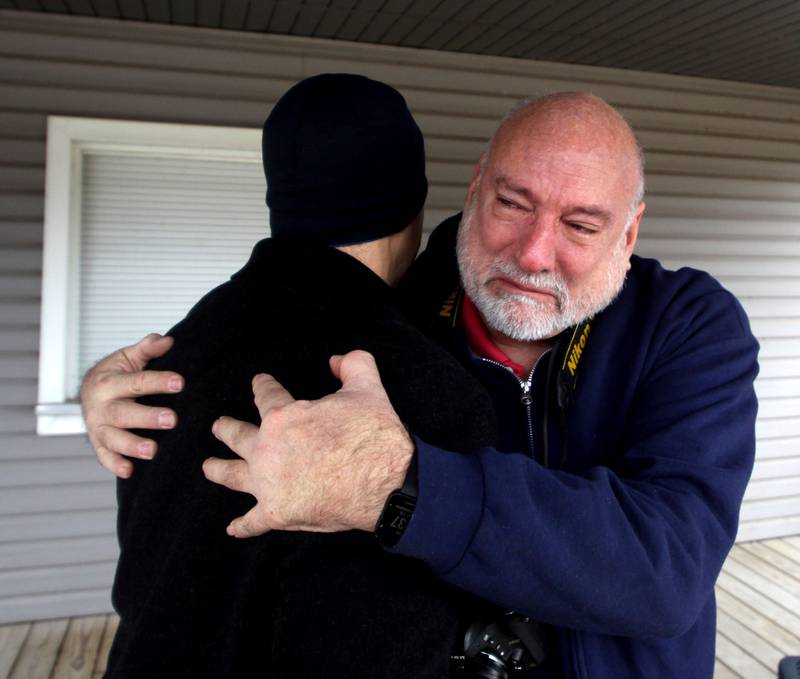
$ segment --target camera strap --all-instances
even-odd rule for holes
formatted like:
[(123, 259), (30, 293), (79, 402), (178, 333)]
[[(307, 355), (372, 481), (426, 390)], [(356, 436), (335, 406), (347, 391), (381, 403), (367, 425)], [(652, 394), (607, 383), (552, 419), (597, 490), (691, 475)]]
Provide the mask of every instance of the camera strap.
[(565, 412), (575, 401), (575, 393), (577, 386), (580, 366), (593, 328), (594, 317), (590, 317), (574, 327), (564, 350), (557, 380), (557, 395), (559, 408)]

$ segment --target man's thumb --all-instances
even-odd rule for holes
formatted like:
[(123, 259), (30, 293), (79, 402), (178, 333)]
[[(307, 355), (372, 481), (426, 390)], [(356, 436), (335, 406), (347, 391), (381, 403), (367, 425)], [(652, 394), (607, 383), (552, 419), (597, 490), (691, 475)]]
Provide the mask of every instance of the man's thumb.
[(342, 382), (342, 389), (365, 389), (377, 387), (383, 389), (376, 362), (373, 356), (368, 352), (361, 350), (354, 350), (342, 356), (331, 356), (330, 365), (333, 375)]

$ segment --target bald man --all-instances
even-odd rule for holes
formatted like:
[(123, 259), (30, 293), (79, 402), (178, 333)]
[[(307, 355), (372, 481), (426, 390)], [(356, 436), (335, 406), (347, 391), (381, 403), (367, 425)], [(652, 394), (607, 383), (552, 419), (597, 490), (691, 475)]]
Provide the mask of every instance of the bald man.
[[(406, 280), (406, 289), (429, 332), (462, 361), (490, 392), (501, 432), (496, 446), (468, 455), (441, 449), (406, 431), (388, 403), (372, 366), (360, 353), (345, 357), (347, 375), (341, 391), (320, 401), (297, 403), (270, 377), (259, 378), (253, 391), (263, 419), (259, 431), (225, 417), (214, 424), (214, 433), (243, 459), (205, 461), (207, 478), (257, 497), (257, 506), (227, 527), (231, 536), (246, 537), (274, 529), (340, 530), (344, 527), (376, 532), (386, 550), (423, 560), (443, 580), (551, 627), (546, 662), (518, 677), (712, 677), (714, 660), (715, 618), (714, 582), (736, 535), (739, 507), (753, 464), (757, 344), (738, 301), (707, 274), (694, 270), (666, 271), (657, 262), (632, 255), (644, 209), (643, 154), (630, 127), (616, 110), (594, 96), (567, 92), (523, 103), (504, 119), (478, 163), (465, 200), (463, 219), (444, 222)], [(320, 453), (347, 462), (335, 484), (309, 485), (301, 469)], [(367, 468), (373, 445), (393, 459), (385, 471)], [(489, 644), (479, 651), (513, 673), (513, 663)], [(386, 515), (404, 517), (394, 531), (386, 529)], [(373, 489), (394, 487), (400, 491), (381, 497)], [(281, 484), (270, 482), (280, 469)]]

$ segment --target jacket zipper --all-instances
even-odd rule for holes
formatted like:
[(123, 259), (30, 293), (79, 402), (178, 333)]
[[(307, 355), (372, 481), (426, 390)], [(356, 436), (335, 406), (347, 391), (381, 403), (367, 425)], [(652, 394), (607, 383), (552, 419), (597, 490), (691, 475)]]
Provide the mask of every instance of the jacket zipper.
[(532, 459), (536, 460), (536, 447), (534, 438), (533, 421), (533, 399), (531, 394), (532, 382), (534, 374), (539, 363), (545, 355), (549, 353), (552, 349), (547, 349), (539, 356), (532, 367), (527, 380), (519, 378), (514, 371), (502, 364), (493, 360), (478, 356), (480, 361), (500, 368), (505, 372), (509, 374), (516, 380), (522, 391), (521, 403), (525, 408), (527, 421), (529, 450)]

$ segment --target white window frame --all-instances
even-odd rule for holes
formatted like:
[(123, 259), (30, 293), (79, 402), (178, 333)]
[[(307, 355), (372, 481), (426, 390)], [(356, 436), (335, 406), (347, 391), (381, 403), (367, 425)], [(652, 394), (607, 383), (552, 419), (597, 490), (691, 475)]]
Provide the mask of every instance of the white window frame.
[(105, 149), (128, 154), (174, 154), (205, 158), (232, 159), (251, 158), (254, 151), (260, 153), (260, 129), (50, 116), (47, 127), (47, 141), (44, 236), (37, 417), (38, 435), (79, 434), (86, 431), (78, 402), (69, 398), (77, 370), (80, 313), (79, 299), (82, 185), (82, 166), (84, 153)]

